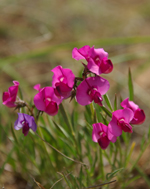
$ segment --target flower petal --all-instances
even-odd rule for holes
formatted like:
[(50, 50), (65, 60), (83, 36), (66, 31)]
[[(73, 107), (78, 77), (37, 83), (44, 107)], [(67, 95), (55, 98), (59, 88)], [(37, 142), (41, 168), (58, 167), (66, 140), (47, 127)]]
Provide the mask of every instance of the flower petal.
[(133, 120), (129, 123), (134, 124), (142, 124), (145, 120), (146, 117), (144, 111), (142, 109), (138, 108), (134, 113), (134, 116)]
[(133, 102), (134, 101), (129, 101), (129, 98), (127, 98), (121, 102), (121, 106), (124, 108), (129, 108), (133, 111), (135, 112), (135, 111), (140, 107)]
[(90, 46), (86, 45), (87, 46), (84, 46), (81, 48), (80, 49), (74, 48), (72, 52), (72, 58), (74, 58), (76, 60), (84, 59), (88, 59), (89, 58), (90, 48), (91, 50)]
[(102, 62), (101, 60), (100, 68), (99, 68), (101, 72), (102, 73), (106, 74), (110, 73), (113, 69), (113, 65), (111, 61), (112, 60), (107, 59), (106, 61), (106, 58), (103, 58)]
[(97, 123), (93, 124), (92, 138), (92, 139), (94, 142), (98, 142), (98, 140), (100, 137), (99, 133), (102, 131), (102, 127), (101, 123)]
[(98, 142), (101, 148), (104, 150), (107, 148), (110, 142), (110, 141), (106, 135), (105, 137), (103, 137), (99, 138)]
[(117, 119), (113, 116), (111, 121), (110, 122), (108, 126), (108, 136), (109, 140), (112, 140), (114, 135), (115, 137), (116, 135), (116, 137), (121, 135), (122, 133), (122, 129), (118, 126), (117, 121)]
[(80, 84), (77, 88), (76, 93), (76, 97), (77, 101), (79, 104), (84, 106), (90, 104), (92, 102), (92, 98), (90, 97), (88, 93), (89, 89), (89, 85), (88, 85), (86, 80), (88, 79), (85, 79), (85, 80), (80, 83)]
[(114, 112), (113, 113), (113, 117), (114, 115), (117, 119), (121, 119), (121, 118), (125, 120), (126, 123), (131, 123), (129, 122), (133, 119), (134, 115), (133, 111), (131, 109), (127, 108), (123, 109), (117, 110)]
[(106, 93), (108, 90), (110, 86), (109, 82), (105, 79), (99, 76), (95, 76), (97, 77), (93, 77), (87, 78), (87, 80), (89, 84), (92, 88), (95, 88), (96, 87), (99, 93), (102, 95), (106, 94)]

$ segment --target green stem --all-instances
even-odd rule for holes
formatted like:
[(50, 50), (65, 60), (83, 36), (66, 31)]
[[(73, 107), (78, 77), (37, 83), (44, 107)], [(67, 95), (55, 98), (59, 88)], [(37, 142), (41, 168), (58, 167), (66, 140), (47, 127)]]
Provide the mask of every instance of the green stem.
[(115, 145), (115, 151), (113, 164), (115, 167), (116, 159), (117, 161), (118, 148), (116, 144)]
[(100, 147), (100, 168), (102, 177), (102, 181), (106, 180), (105, 179), (104, 167), (103, 162), (102, 149)]
[(60, 110), (64, 119), (66, 122), (66, 123), (69, 127), (72, 135), (75, 143), (75, 147), (78, 155), (79, 155), (81, 161), (82, 159), (82, 158), (78, 148), (78, 145), (74, 130), (73, 131), (73, 127), (71, 123), (65, 110), (62, 104), (62, 103), (59, 105), (60, 109)]
[[(54, 170), (55, 170), (54, 166), (51, 161), (50, 157), (47, 150), (46, 145), (44, 141), (42, 141), (42, 144), (47, 156), (50, 161), (50, 163)], [(40, 137), (43, 138), (43, 135), (40, 127), (38, 125), (37, 129)]]
[(122, 150), (120, 140), (119, 136), (116, 142), (117, 142), (117, 145), (119, 150), (120, 158), (120, 168), (122, 165)]
[(130, 173), (137, 164), (144, 152), (150, 144), (150, 139), (145, 146), (141, 151), (139, 155), (135, 161), (134, 162), (134, 163), (131, 168), (130, 171)]
[(65, 174), (64, 173), (60, 173), (63, 177), (69, 188), (71, 189), (71, 187), (67, 179)]
[(104, 156), (106, 157), (110, 165), (112, 166), (111, 158), (110, 157), (106, 152), (104, 149), (103, 153), (104, 151)]

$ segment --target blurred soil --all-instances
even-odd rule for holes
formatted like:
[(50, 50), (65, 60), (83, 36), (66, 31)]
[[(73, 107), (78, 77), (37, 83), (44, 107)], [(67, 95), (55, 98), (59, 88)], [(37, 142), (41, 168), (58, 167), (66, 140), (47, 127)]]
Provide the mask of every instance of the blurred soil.
[[(17, 55), (46, 48), (47, 47), (53, 47), (54, 45), (76, 41), (88, 41), (104, 38), (138, 36), (145, 36), (150, 34), (150, 1), (146, 0), (128, 0), (124, 1), (116, 0), (113, 1), (109, 0), (85, 0), (78, 1), (62, 0), (53, 1), (55, 0), (18, 0), (0, 0), (0, 58), (6, 58), (10, 56)], [(146, 122), (141, 126), (137, 126), (133, 138), (136, 142), (136, 150), (134, 153), (135, 158), (140, 151), (138, 145), (143, 134), (147, 132), (150, 119), (149, 117), (150, 113), (150, 56), (149, 54), (150, 44), (133, 45), (122, 45), (106, 47), (105, 51), (109, 52), (109, 58), (113, 57), (115, 61), (114, 70), (109, 76), (106, 76), (109, 80), (112, 86), (109, 94), (113, 100), (115, 92), (120, 93), (124, 99), (128, 96), (127, 85), (127, 81), (128, 67), (130, 67), (133, 74), (135, 93), (135, 102), (139, 104), (140, 108), (145, 110), (147, 117)], [(43, 58), (39, 57), (35, 59), (24, 60), (12, 64), (9, 71), (7, 68), (0, 70), (0, 87), (1, 91), (7, 90), (7, 88), (15, 78), (15, 73), (17, 73), (29, 84), (22, 87), (28, 99), (35, 92), (28, 93), (28, 87), (32, 88), (35, 84), (40, 83), (43, 85), (50, 85), (52, 74), (50, 71), (56, 65), (60, 64), (73, 70), (77, 75), (81, 68), (80, 63), (72, 59), (71, 50), (59, 50), (50, 55), (48, 55)], [(20, 175), (12, 174), (11, 170), (6, 169), (0, 180), (0, 189), (4, 184), (5, 189), (23, 189), (32, 188)], [(150, 178), (150, 160), (149, 162), (150, 146), (143, 155), (139, 163), (139, 164), (145, 171)], [(129, 60), (123, 60), (121, 64), (117, 64), (117, 56), (124, 54), (133, 54), (136, 58)], [(148, 187), (143, 179), (139, 179), (131, 188), (141, 189), (148, 188)]]

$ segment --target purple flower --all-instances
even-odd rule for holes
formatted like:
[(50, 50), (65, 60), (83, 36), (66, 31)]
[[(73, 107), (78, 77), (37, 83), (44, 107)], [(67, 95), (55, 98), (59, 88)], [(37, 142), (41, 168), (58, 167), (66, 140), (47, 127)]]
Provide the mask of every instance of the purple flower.
[(36, 94), (34, 98), (34, 103), (37, 109), (43, 111), (52, 116), (56, 115), (58, 112), (60, 102), (61, 104), (62, 99), (59, 98), (55, 95), (53, 87), (45, 87), (41, 89), (40, 90), (40, 85), (38, 84), (34, 86), (34, 89), (39, 90), (39, 93)]
[(144, 112), (143, 110), (139, 108), (140, 107), (133, 102), (134, 101), (129, 101), (129, 98), (126, 98), (123, 102), (122, 100), (121, 106), (124, 108), (128, 108), (132, 110), (134, 114), (134, 116), (130, 123), (133, 124), (142, 124), (145, 120), (146, 117)]
[(72, 53), (72, 57), (77, 60), (84, 59), (86, 59), (88, 63), (87, 66), (88, 69), (92, 72), (98, 75), (105, 73), (105, 74), (110, 73), (113, 69), (113, 65), (111, 61), (111, 60), (108, 59), (108, 53), (104, 51), (104, 49), (103, 48), (95, 49), (93, 45), (92, 49), (90, 46), (86, 45), (79, 49), (75, 48), (73, 49)]
[(113, 143), (116, 142), (117, 137), (115, 136), (113, 136), (111, 140), (110, 140), (108, 138), (108, 127), (105, 125), (101, 123), (97, 123), (93, 124), (92, 140), (95, 142), (98, 142), (101, 148), (105, 150), (108, 146), (110, 142), (110, 141), (113, 142)]
[(58, 97), (62, 97), (66, 99), (67, 98), (71, 95), (71, 92), (74, 85), (75, 76), (71, 70), (69, 69), (65, 69), (61, 67), (63, 66), (59, 66), (55, 67), (55, 68), (51, 70), (54, 74), (52, 78), (53, 79), (52, 82), (52, 86), (54, 89), (55, 93)]
[(18, 119), (15, 121), (14, 126), (15, 130), (20, 130), (22, 127), (22, 132), (24, 135), (25, 137), (28, 133), (30, 128), (35, 132), (37, 130), (37, 126), (35, 122), (34, 117), (23, 113), (18, 113)]
[(19, 83), (18, 81), (13, 81), (14, 84), (15, 85), (8, 88), (8, 92), (4, 92), (3, 94), (2, 101), (3, 99), (3, 104), (10, 108), (18, 106), (15, 104), (18, 91)]
[(95, 76), (97, 77), (91, 77), (87, 78), (81, 82), (79, 86), (77, 87), (76, 98), (78, 103), (84, 106), (89, 104), (93, 101), (101, 106), (102, 106), (102, 95), (104, 95), (108, 90), (110, 86), (108, 81), (105, 79), (99, 76)]
[(117, 136), (116, 137), (121, 135), (122, 133), (122, 129), (125, 133), (126, 132), (132, 133), (133, 132), (132, 130), (132, 126), (130, 124), (131, 120), (132, 120), (134, 115), (133, 111), (132, 111), (128, 108), (124, 108), (126, 109), (117, 110), (112, 113), (112, 119), (109, 124), (108, 127), (108, 136), (109, 140), (111, 140), (113, 136)]

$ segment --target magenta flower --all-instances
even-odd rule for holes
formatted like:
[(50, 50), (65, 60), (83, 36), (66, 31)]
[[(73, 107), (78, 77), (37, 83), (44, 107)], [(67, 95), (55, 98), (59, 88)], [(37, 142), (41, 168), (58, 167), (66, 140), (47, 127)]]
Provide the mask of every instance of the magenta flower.
[(18, 106), (15, 104), (18, 91), (19, 83), (18, 81), (13, 81), (14, 84), (15, 85), (8, 88), (8, 92), (4, 92), (3, 94), (2, 101), (3, 99), (3, 104), (10, 108)]
[(116, 142), (117, 137), (115, 136), (111, 138), (113, 139), (109, 140), (108, 137), (108, 127), (105, 125), (101, 123), (97, 123), (93, 124), (92, 140), (95, 142), (98, 142), (101, 148), (105, 150), (108, 146), (110, 142), (110, 141), (114, 143), (115, 142)]
[(53, 78), (52, 82), (52, 86), (54, 89), (55, 93), (58, 97), (62, 97), (66, 99), (67, 98), (71, 95), (71, 92), (74, 85), (75, 76), (71, 70), (69, 69), (65, 69), (61, 67), (63, 66), (59, 66), (55, 67), (55, 68), (51, 70), (54, 74), (52, 78)]
[(39, 93), (36, 94), (34, 98), (34, 103), (37, 109), (43, 111), (52, 116), (56, 115), (58, 113), (59, 105), (60, 104), (62, 100), (55, 95), (53, 87), (45, 87), (40, 89), (40, 85), (39, 84), (35, 86), (34, 85), (34, 89), (39, 90)]
[(121, 106), (124, 108), (128, 108), (132, 110), (134, 114), (134, 116), (130, 123), (133, 124), (142, 124), (145, 120), (146, 117), (144, 112), (143, 110), (139, 108), (140, 107), (133, 102), (134, 101), (129, 101), (129, 98), (125, 99), (125, 100), (121, 102)]
[(128, 108), (124, 108), (126, 109), (117, 110), (112, 113), (112, 119), (109, 124), (108, 127), (108, 136), (109, 140), (111, 140), (113, 136), (117, 136), (116, 137), (121, 135), (122, 133), (122, 129), (125, 133), (126, 132), (132, 133), (133, 132), (132, 130), (132, 126), (130, 124), (131, 120), (133, 119), (134, 115), (133, 111), (132, 111)]
[(77, 87), (76, 98), (78, 103), (84, 106), (89, 104), (93, 101), (101, 106), (102, 106), (102, 95), (104, 95), (108, 90), (110, 86), (108, 81), (105, 79), (99, 76), (95, 76), (97, 77), (91, 77), (87, 78), (81, 82), (79, 86)]
[(111, 60), (108, 59), (108, 53), (104, 51), (104, 49), (103, 48), (95, 49), (93, 45), (92, 49), (90, 46), (86, 45), (79, 49), (75, 48), (73, 49), (72, 53), (72, 57), (77, 60), (84, 59), (86, 59), (88, 63), (87, 66), (88, 69), (92, 72), (98, 75), (105, 73), (105, 74), (110, 73), (113, 69), (113, 65), (111, 61)]
[(25, 136), (28, 134), (30, 127), (35, 133), (37, 129), (37, 126), (35, 122), (34, 117), (23, 113), (18, 113), (18, 119), (15, 121), (14, 126), (15, 130), (20, 130), (22, 127), (22, 132), (24, 135)]

